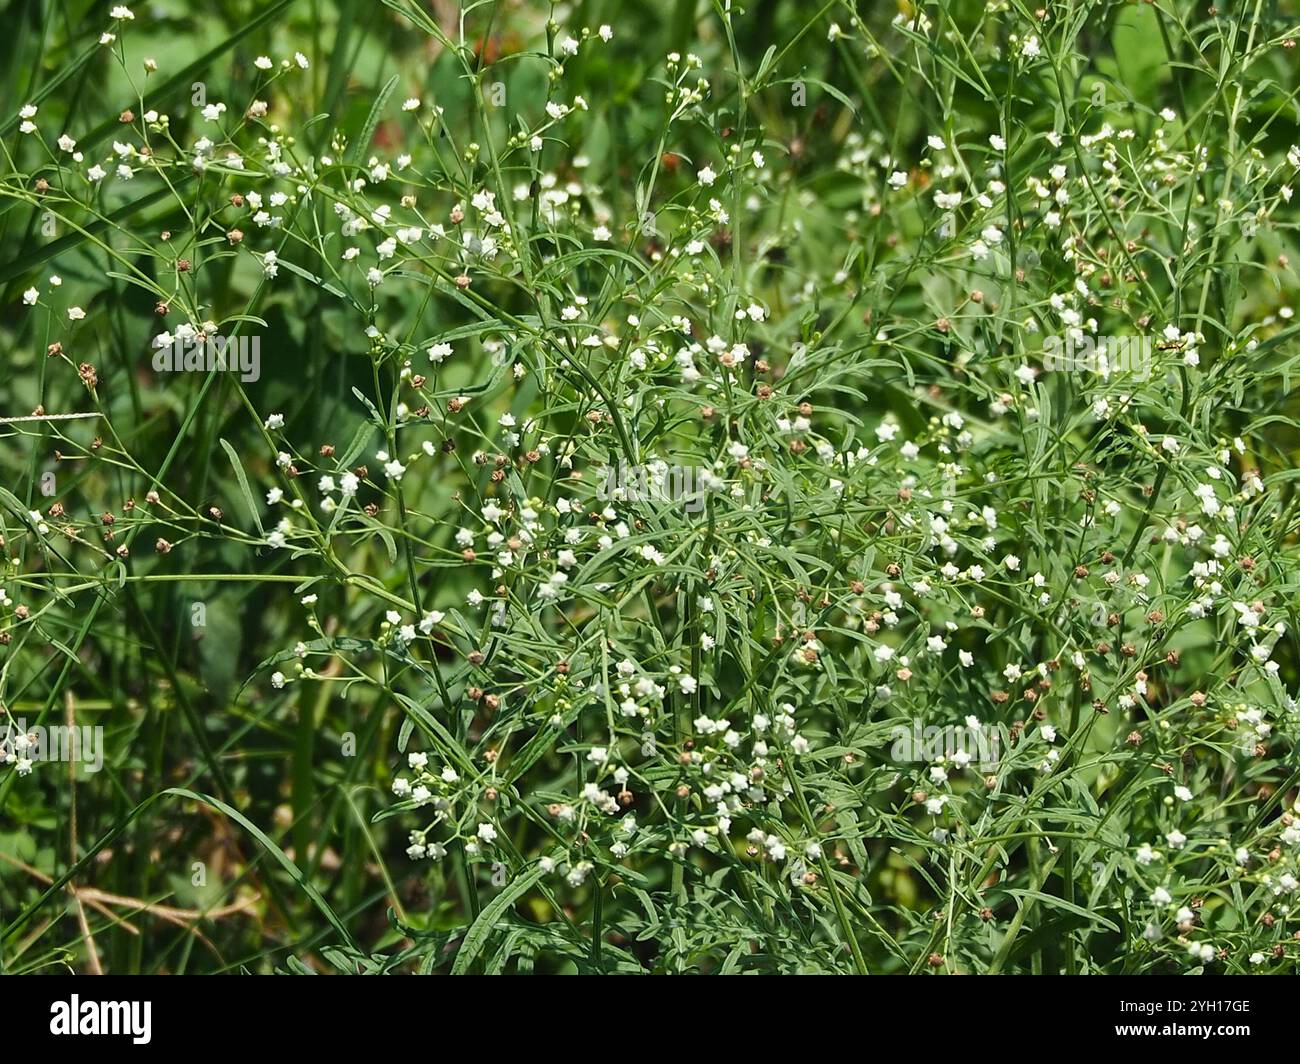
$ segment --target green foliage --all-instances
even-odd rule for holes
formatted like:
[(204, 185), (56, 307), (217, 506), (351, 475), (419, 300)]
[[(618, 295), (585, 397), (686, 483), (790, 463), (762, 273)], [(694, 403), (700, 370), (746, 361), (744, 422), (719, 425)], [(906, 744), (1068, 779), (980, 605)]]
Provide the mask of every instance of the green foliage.
[[(577, 5), (158, 2), (99, 27), (104, 5), (31, 1), (0, 48), (0, 366), (0, 709), (35, 735), (0, 745), (0, 965), (5, 971), (690, 972), (1295, 972), (1300, 868), (1295, 347), (1297, 122), (1294, 5), (974, 3)], [(77, 761), (47, 756), (58, 727), (82, 742)]]

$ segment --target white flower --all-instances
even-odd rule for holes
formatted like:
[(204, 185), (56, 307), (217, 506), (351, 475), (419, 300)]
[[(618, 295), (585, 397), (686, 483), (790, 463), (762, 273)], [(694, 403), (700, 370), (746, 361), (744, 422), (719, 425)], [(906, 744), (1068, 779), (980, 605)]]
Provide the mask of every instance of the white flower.
[(711, 186), (715, 181), (717, 176), (715, 172), (712, 168), (706, 166), (697, 172), (697, 178), (700, 184), (706, 186)]

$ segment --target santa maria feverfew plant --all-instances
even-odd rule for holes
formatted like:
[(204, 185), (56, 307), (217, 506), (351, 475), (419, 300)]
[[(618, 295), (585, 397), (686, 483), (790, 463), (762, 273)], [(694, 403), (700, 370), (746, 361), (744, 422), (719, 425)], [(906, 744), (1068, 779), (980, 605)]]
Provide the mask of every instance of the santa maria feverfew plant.
[[(220, 11), (85, 4), (80, 22), (33, 3), (5, 47), (0, 188), (0, 535), (0, 960), (6, 970), (794, 973), (1294, 973), (1300, 953), (1300, 820), (1296, 326), (1300, 89), (1296, 5), (942, 0), (908, 3), (311, 3), (283, 0)], [(100, 772), (78, 753), (89, 727), (103, 739)]]

